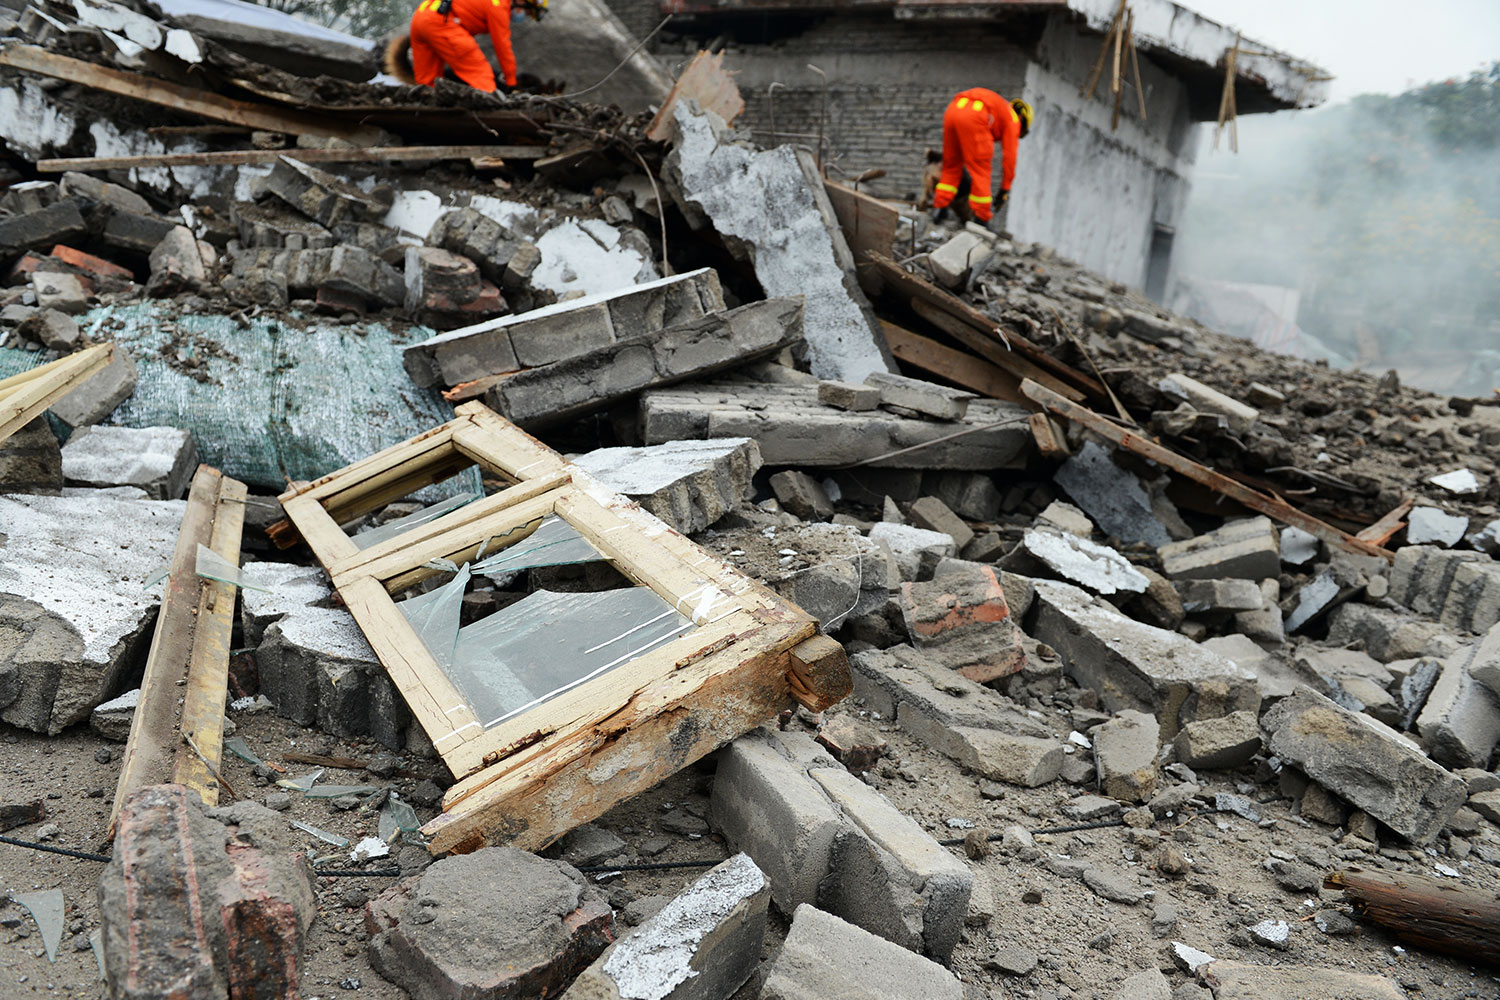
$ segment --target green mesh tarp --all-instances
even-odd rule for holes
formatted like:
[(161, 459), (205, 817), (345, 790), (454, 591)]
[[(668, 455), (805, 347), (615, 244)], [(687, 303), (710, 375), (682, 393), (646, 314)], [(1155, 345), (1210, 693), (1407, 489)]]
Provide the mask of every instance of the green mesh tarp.
[[(401, 346), (433, 335), (421, 326), (400, 335), (380, 323), (340, 324), (319, 318), (262, 317), (241, 322), (229, 316), (178, 313), (170, 303), (146, 302), (95, 310), (79, 319), (94, 341), (111, 339), (128, 348), (139, 370), (136, 390), (106, 421), (131, 427), (174, 426), (191, 431), (201, 460), (261, 490), (280, 492), (289, 480), (312, 480), (452, 419), (453, 410), (436, 391), (416, 388), (401, 365)], [(36, 366), (41, 353), (0, 348), (0, 377)], [(458, 477), (448, 488), (423, 492), (423, 497), (445, 496), (459, 489), (480, 490), (477, 474)]]

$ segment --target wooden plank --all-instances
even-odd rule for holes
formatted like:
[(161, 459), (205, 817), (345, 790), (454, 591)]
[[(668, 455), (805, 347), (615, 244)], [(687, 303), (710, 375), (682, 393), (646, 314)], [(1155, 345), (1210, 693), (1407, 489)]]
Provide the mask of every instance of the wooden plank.
[(306, 496), (322, 499), (364, 479), (399, 465), (414, 455), (443, 448), (449, 445), (456, 421), (451, 421), (393, 445), (341, 469), (308, 483), (294, 483), (277, 498), (284, 504), (291, 497)]
[(113, 358), (114, 344), (105, 342), (10, 377), (0, 381), (0, 441), (4, 441), (83, 381), (109, 365)]
[(789, 683), (793, 698), (810, 711), (820, 712), (844, 699), (852, 690), (852, 680), (846, 653), (841, 643), (822, 633), (818, 633), (793, 646), (789, 652)]
[(1190, 460), (1132, 431), (1124, 430), (1105, 418), (1031, 381), (1022, 383), (1022, 392), (1051, 412), (1080, 424), (1120, 446), (1241, 503), (1246, 507), (1313, 534), (1333, 546), (1356, 554), (1378, 556), (1391, 561), (1394, 557), (1389, 551), (1364, 541), (1295, 508), (1279, 497), (1262, 494), (1224, 475)]
[(965, 388), (992, 398), (1025, 405), (1030, 404), (1020, 392), (1020, 379), (1003, 369), (983, 359), (957, 350), (882, 319), (880, 324), (888, 345), (895, 357)]
[(565, 468), (567, 464), (560, 455), (520, 428), (506, 420), (481, 402), (473, 401), (455, 407), (455, 411), (466, 423), (456, 424), (453, 443), (474, 461), (500, 471), (518, 480), (553, 474)]
[(712, 53), (699, 51), (679, 76), (646, 131), (647, 138), (656, 142), (666, 142), (675, 132), (675, 105), (680, 99), (689, 98), (695, 100), (702, 109), (713, 111), (727, 123), (731, 123), (744, 111), (745, 102), (730, 73), (723, 69), (723, 52)]
[(1019, 354), (1009, 351), (1000, 343), (974, 330), (971, 325), (945, 312), (941, 309), (919, 298), (913, 298), (910, 303), (918, 315), (976, 352), (982, 357), (1011, 374), (1017, 380), (1031, 379), (1073, 401), (1081, 401), (1086, 397), (1082, 392), (1041, 369)]
[(179, 739), (177, 703), (178, 688), (185, 684), (194, 641), (194, 622), (204, 582), (195, 573), (197, 545), (212, 542), (212, 527), (221, 478), (219, 470), (201, 464), (193, 479), (168, 576), (163, 583), (163, 597), (124, 754), (110, 818), (110, 836), (123, 801), (140, 788), (166, 781), (171, 774)]
[(1063, 461), (1072, 455), (1062, 431), (1046, 412), (1035, 412), (1028, 417), (1028, 424), (1040, 456), (1051, 461)]
[(480, 398), (489, 390), (507, 378), (517, 373), (515, 370), (481, 377), (476, 379), (460, 383), (448, 389), (443, 390), (441, 394), (445, 401), (452, 403), (459, 403)]
[(406, 161), (462, 160), (476, 158), (491, 158), (501, 160), (535, 160), (548, 152), (545, 146), (449, 145), (445, 146), (399, 146), (319, 149), (297, 148), (278, 150), (237, 150), (173, 153), (139, 156), (57, 158), (39, 160), (36, 165), (38, 173), (59, 173), (67, 171), (95, 171), (160, 167), (274, 164), (282, 155), (291, 156), (304, 163), (376, 163)]
[(1358, 532), (1356, 537), (1369, 543), (1382, 546), (1405, 525), (1403, 519), (1414, 505), (1414, 498), (1409, 497), (1404, 499), (1393, 509), (1377, 521)]
[(1404, 942), (1426, 949), (1461, 956), (1467, 963), (1475, 959), (1500, 966), (1500, 895), (1492, 889), (1478, 889), (1427, 876), (1400, 872), (1370, 871), (1352, 868), (1329, 873), (1324, 880), (1324, 888), (1342, 891), (1351, 902), (1356, 915), (1383, 927)]
[(326, 512), (316, 499), (309, 497), (294, 497), (281, 500), (283, 509), (287, 512), (290, 522), (307, 542), (321, 563), (326, 566), (359, 553), (358, 547), (335, 521)]
[(899, 211), (884, 202), (846, 186), (825, 179), (824, 186), (856, 263), (856, 275), (863, 290), (869, 295), (879, 295), (883, 285), (879, 270), (870, 260), (869, 253), (889, 256), (892, 252), (900, 218)]
[(0, 49), (0, 65), (60, 79), (109, 93), (138, 100), (216, 121), (289, 134), (343, 139), (360, 145), (374, 146), (383, 135), (378, 128), (360, 124), (346, 124), (325, 116), (227, 98), (213, 93), (48, 52), (38, 47), (25, 45), (7, 45)]
[[(873, 254), (871, 259), (876, 263), (883, 278), (905, 295), (918, 299), (966, 324), (990, 342), (1000, 346), (999, 323), (954, 295), (920, 276), (907, 271), (888, 258)], [(1097, 400), (1105, 400), (1107, 393), (1096, 379), (1049, 355), (1018, 331), (1007, 330), (1004, 337), (1011, 353), (1017, 354), (1055, 378)]]
[(748, 652), (733, 645), (649, 686), (602, 724), (562, 735), (503, 765), (496, 765), (449, 791), (444, 812), (423, 827), (433, 854), (505, 845), (539, 850), (570, 829), (600, 816), (615, 804), (649, 788), (793, 704), (789, 682), (787, 648), (811, 634), (812, 624), (779, 626), (780, 635), (767, 638), (767, 647)]
[[(180, 741), (177, 747), (172, 781), (194, 789), (209, 807), (218, 804), (219, 782), (215, 772), (221, 767), (225, 704), (238, 588), (229, 583), (204, 579), (195, 613), (193, 640), (181, 710), (180, 731), (192, 740), (197, 753)], [(234, 566), (239, 564), (243, 519), (248, 490), (242, 482), (226, 477), (220, 478), (209, 548)]]

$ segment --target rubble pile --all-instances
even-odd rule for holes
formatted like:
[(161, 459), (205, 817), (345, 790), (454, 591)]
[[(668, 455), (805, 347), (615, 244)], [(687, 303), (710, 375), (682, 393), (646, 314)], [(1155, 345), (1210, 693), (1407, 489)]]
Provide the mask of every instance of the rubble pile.
[[(20, 776), (0, 806), (10, 836), (89, 850), (114, 837), (102, 876), (7, 845), (0, 880), (50, 889), (73, 949), (38, 948), (19, 906), (51, 941), (50, 902), (0, 908), (18, 977), (55, 976), (114, 997), (330, 994), (334, 988), (380, 997), (1212, 996), (1493, 996), (1493, 903), (1500, 880), (1500, 407), (1272, 355), (1184, 320), (1048, 251), (867, 199), (897, 230), (896, 247), (865, 247), (843, 212), (857, 192), (826, 182), (805, 150), (754, 148), (688, 93), (654, 123), (554, 97), (350, 83), (259, 65), (143, 4), (71, 0), (27, 8), (0, 52), (0, 133), (11, 152), (0, 207), (0, 379), (0, 405), (56, 378), (51, 407), (0, 438), (0, 718)], [(1360, 870), (1480, 916), (1408, 925), (1352, 898)], [(165, 711), (170, 746), (227, 804), (202, 806), (190, 782), (141, 780), (143, 736)], [(104, 70), (190, 91), (168, 115), (106, 89)], [(160, 672), (175, 641), (188, 667), (218, 656), (211, 726), (188, 723), (202, 675)], [(41, 367), (109, 341), (111, 362), (73, 383)], [(232, 97), (283, 127), (225, 125), (212, 99)], [(221, 490), (206, 521), (202, 460), (249, 491)], [(479, 146), (422, 147), (448, 121)], [(585, 670), (538, 694), (525, 671)], [(524, 809), (476, 806), (504, 785)], [(29, 47), (84, 74), (64, 84)], [(45, 136), (24, 109), (56, 100)], [(479, 525), (464, 547), (439, 545), (446, 531)], [(469, 727), (504, 744), (474, 750)]]

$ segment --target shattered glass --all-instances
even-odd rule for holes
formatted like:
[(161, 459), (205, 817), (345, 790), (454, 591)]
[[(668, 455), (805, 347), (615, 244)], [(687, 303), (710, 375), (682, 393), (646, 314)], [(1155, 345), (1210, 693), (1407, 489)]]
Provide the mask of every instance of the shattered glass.
[(479, 498), (480, 494), (472, 492), (464, 492), (405, 516), (355, 533), (351, 538), (359, 549), (366, 549), (394, 537), (404, 531), (426, 524), (462, 507)]
[(634, 587), (600, 592), (568, 593), (540, 591), (459, 631), (448, 673), (487, 729), (691, 631), (694, 624), (647, 587)]
[(473, 564), (471, 568), (475, 574), (484, 575), (506, 573), (533, 568), (577, 564), (600, 561), (605, 558), (571, 525), (558, 516), (545, 517), (536, 530), (525, 539)]
[(314, 826), (299, 820), (290, 820), (291, 826), (309, 834), (322, 841), (338, 848), (343, 848), (348, 846), (350, 842), (347, 838), (340, 835)]
[(279, 779), (276, 784), (280, 787), (296, 791), (307, 792), (323, 774), (325, 769), (320, 767), (310, 773), (294, 778)]
[(237, 587), (267, 593), (273, 593), (266, 588), (258, 585), (237, 565), (200, 543), (197, 546), (195, 572), (200, 577), (230, 584)]
[(223, 742), (223, 748), (240, 759), (254, 765), (261, 765), (265, 763), (248, 745), (243, 736), (236, 736)]
[(401, 835), (417, 833), (420, 828), (420, 822), (412, 808), (393, 793), (387, 800), (378, 817), (378, 834), (381, 840), (388, 843), (392, 842)]
[(380, 790), (375, 786), (369, 785), (346, 785), (329, 784), (325, 785), (316, 785), (306, 790), (307, 799), (328, 799), (337, 798), (347, 795), (360, 796), (374, 794)]
[(61, 889), (46, 890), (14, 894), (12, 898), (14, 902), (28, 910), (38, 926), (49, 961), (55, 962), (57, 950), (62, 938), (64, 922), (64, 898)]
[(461, 607), (465, 589), (471, 577), (470, 565), (461, 566), (452, 580), (435, 589), (396, 604), (438, 664), (446, 671), (451, 666), (459, 630)]

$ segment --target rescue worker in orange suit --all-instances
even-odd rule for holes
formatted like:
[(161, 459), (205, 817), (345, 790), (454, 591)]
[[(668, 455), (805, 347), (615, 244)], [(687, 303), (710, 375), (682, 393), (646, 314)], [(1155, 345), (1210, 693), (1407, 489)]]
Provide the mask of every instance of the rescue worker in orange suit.
[(511, 42), (511, 20), (527, 16), (539, 21), (547, 8), (546, 0), (485, 0), (422, 0), (412, 17), (408, 34), (391, 42), (386, 55), (386, 71), (406, 83), (432, 86), (446, 65), (460, 79), (477, 90), (494, 93), (498, 85), (493, 69), (474, 37), (489, 33), (499, 63), (504, 84), (509, 88), (517, 85), (516, 63)]
[(994, 200), (991, 177), (995, 142), (1001, 143), (1002, 167), (998, 200), (1003, 207), (1009, 196), (1016, 166), (1018, 141), (1028, 133), (1033, 115), (1030, 105), (1021, 100), (1008, 102), (993, 91), (974, 87), (955, 96), (945, 111), (943, 122), (944, 139), (941, 174), (935, 190), (933, 220), (941, 222), (958, 191), (964, 172), (968, 172), (970, 182), (969, 206), (976, 219), (994, 229)]

